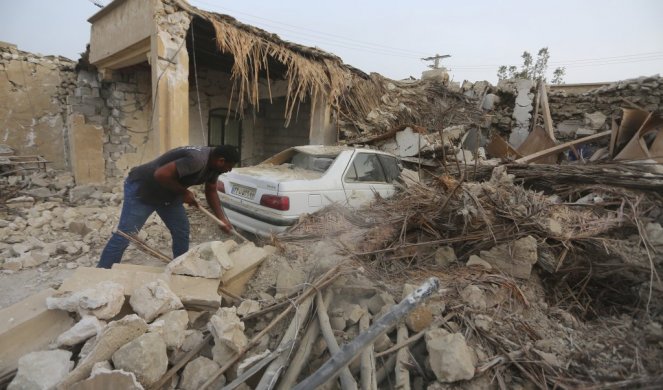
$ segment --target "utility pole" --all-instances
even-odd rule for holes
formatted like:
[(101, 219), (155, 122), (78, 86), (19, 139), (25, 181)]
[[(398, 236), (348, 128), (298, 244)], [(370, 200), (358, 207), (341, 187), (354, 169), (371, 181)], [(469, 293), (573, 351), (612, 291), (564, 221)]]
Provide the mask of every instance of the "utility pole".
[(440, 67), (440, 60), (442, 59), (451, 57), (451, 55), (443, 55), (435, 54), (437, 55), (425, 58), (421, 58), (421, 60), (426, 61), (434, 61), (434, 65), (428, 65), (429, 68), (434, 69), (439, 69)]

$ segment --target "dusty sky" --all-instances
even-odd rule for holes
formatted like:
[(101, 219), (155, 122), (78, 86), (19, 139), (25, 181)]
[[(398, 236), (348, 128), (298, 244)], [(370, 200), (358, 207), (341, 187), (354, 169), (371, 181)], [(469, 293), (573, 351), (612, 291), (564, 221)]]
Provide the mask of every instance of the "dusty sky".
[[(483, 80), (496, 81), (496, 70), (499, 65), (520, 65), (522, 51), (527, 50), (534, 54), (542, 47), (547, 46), (551, 54), (549, 73), (557, 66), (566, 66), (565, 82), (586, 82), (611, 81), (663, 72), (663, 1), (649, 0), (616, 1), (612, 0), (504, 1), (440, 0), (322, 1), (286, 0), (189, 0), (197, 7), (234, 16), (239, 20), (278, 34), (283, 39), (310, 46), (316, 46), (340, 56), (345, 62), (368, 72), (378, 72), (390, 78), (420, 77), (427, 64), (419, 59), (437, 54), (452, 54), (441, 63), (449, 68), (453, 80)], [(99, 10), (88, 0), (0, 0), (0, 40), (18, 44), (20, 49), (45, 54), (57, 54), (76, 60), (89, 38), (89, 24), (86, 19)], [(98, 0), (105, 5), (110, 0)]]

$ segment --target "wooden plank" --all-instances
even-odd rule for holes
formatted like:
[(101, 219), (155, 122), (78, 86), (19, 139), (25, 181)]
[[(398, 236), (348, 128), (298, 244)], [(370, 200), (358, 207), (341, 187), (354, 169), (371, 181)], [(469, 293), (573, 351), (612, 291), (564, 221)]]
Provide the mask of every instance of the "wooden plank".
[[(528, 156), (540, 151), (554, 147), (556, 143), (542, 127), (536, 125), (534, 129), (517, 149), (518, 152), (523, 156)], [(535, 160), (537, 163), (548, 164), (553, 164), (557, 163), (557, 155), (552, 155), (550, 156), (542, 157)]]
[(530, 126), (529, 131), (532, 131), (537, 124), (538, 117), (541, 98), (540, 97), (540, 88), (541, 84), (540, 82), (537, 86), (534, 103), (534, 111), (531, 122)]
[[(632, 138), (617, 155), (614, 159), (617, 160), (634, 160), (649, 159), (656, 156), (652, 155), (650, 150), (644, 141), (644, 136), (649, 133), (660, 132), (663, 128), (663, 119), (651, 113), (650, 113)], [(652, 145), (655, 150), (658, 150), (659, 146), (657, 143), (658, 133)]]
[(540, 80), (540, 85), (539, 90), (541, 101), (542, 113), (544, 121), (544, 127), (546, 131), (552, 140), (556, 141), (550, 109), (548, 102), (546, 87), (544, 82)]
[(651, 158), (660, 163), (663, 163), (663, 129), (659, 129), (656, 137), (652, 143), (650, 151)]
[(153, 267), (146, 267), (145, 271), (139, 270), (146, 266), (126, 265), (119, 268), (108, 269), (84, 267), (79, 267), (72, 276), (64, 281), (58, 291), (76, 291), (94, 286), (103, 281), (113, 281), (124, 286), (126, 295), (130, 296), (136, 288), (159, 279), (164, 280), (185, 305), (205, 306), (218, 307), (221, 298), (217, 292), (220, 279), (211, 279), (153, 272)]
[(486, 149), (487, 152), (490, 156), (500, 158), (518, 158), (523, 157), (521, 154), (500, 136), (496, 134), (492, 134), (491, 141), (487, 144)]
[(538, 159), (542, 157), (549, 156), (560, 152), (572, 146), (589, 142), (603, 138), (608, 136), (612, 133), (611, 129), (603, 132), (595, 134), (579, 139), (572, 141), (567, 142), (553, 147), (516, 160), (514, 161), (517, 163), (527, 163), (534, 160)]
[(19, 358), (28, 353), (40, 350), (45, 350), (59, 335), (72, 327), (74, 322), (67, 312), (59, 310), (48, 310), (45, 303), (47, 297), (51, 296), (56, 291), (49, 288), (31, 296), (7, 308), (0, 310), (0, 378), (17, 369)]
[(649, 117), (650, 113), (644, 110), (636, 109), (622, 108), (623, 113), (621, 122), (615, 145), (616, 149), (615, 152), (618, 153), (622, 147), (632, 139), (642, 127)]

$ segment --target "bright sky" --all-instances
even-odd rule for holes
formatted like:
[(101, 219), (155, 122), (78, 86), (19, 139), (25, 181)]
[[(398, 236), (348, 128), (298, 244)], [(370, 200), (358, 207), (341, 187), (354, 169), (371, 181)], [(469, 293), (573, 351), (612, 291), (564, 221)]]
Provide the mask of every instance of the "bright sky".
[[(451, 69), (453, 80), (488, 80), (495, 83), (498, 65), (520, 65), (522, 51), (527, 50), (533, 54), (546, 45), (551, 53), (549, 75), (556, 66), (566, 66), (565, 81), (570, 83), (609, 81), (663, 73), (663, 0), (633, 0), (628, 2), (612, 0), (560, 0), (556, 1), (510, 0), (499, 1), (457, 0), (453, 1), (437, 0), (326, 1), (284, 0), (189, 0), (197, 7), (233, 16), (239, 20), (277, 34), (283, 39), (333, 52), (349, 64), (368, 72), (377, 72), (396, 80), (412, 76), (419, 78), (427, 64), (420, 58), (440, 54), (451, 54), (441, 63)], [(21, 50), (59, 55), (76, 60), (88, 41), (90, 28), (87, 18), (99, 10), (88, 0), (0, 0), (0, 40), (17, 44)], [(110, 0), (98, 0), (105, 5)]]

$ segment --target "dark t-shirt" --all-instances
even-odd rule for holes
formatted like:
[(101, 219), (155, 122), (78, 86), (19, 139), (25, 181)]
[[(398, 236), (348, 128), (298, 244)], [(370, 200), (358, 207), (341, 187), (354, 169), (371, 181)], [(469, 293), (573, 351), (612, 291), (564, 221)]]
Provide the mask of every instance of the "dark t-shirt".
[(133, 168), (129, 173), (128, 180), (139, 182), (139, 198), (146, 203), (158, 205), (165, 204), (178, 200), (180, 195), (163, 186), (154, 178), (154, 174), (157, 169), (171, 162), (175, 162), (176, 169), (179, 175), (178, 182), (185, 187), (205, 183), (216, 183), (220, 172), (217, 172), (208, 167), (209, 156), (213, 148), (209, 147), (191, 146), (186, 146), (173, 149), (165, 153), (154, 160), (142, 165)]

